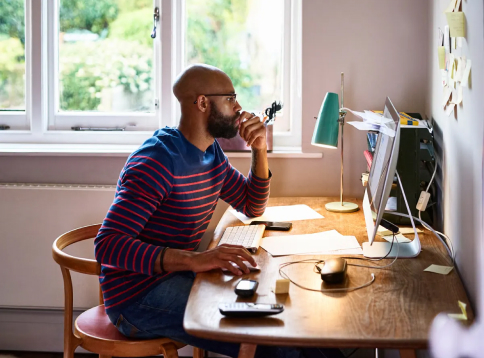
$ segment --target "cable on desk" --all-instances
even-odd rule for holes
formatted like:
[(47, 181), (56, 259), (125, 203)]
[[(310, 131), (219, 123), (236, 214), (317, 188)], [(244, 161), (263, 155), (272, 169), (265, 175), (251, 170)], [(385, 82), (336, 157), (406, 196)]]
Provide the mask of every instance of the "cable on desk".
[(288, 280), (295, 285), (303, 289), (315, 292), (348, 292), (357, 290), (366, 287), (370, 285), (374, 282), (375, 278), (374, 273), (371, 273), (371, 280), (362, 285), (354, 287), (337, 288), (331, 289), (314, 289), (306, 287), (297, 283), (290, 278), (283, 270), (284, 267), (295, 264), (302, 263), (313, 263), (318, 264), (324, 262), (324, 260), (310, 259), (305, 259), (298, 261), (288, 262), (280, 264), (279, 271), (280, 276)]
[[(454, 249), (452, 240), (446, 235), (430, 227), (430, 225), (423, 221), (421, 217), (421, 212), (422, 211), (418, 210), (419, 214), (419, 220), (424, 227), (429, 231), (433, 231), (441, 242), (447, 247), (447, 249), (448, 253), (450, 248), (451, 253), (448, 254), (451, 256), (453, 266), (455, 266), (455, 251)], [(437, 169), (437, 164), (436, 166), (435, 164), (433, 173), (431, 178), (426, 189), (427, 194), (435, 177)], [(445, 238), (445, 243), (439, 236), (439, 235)]]
[[(452, 251), (445, 241), (439, 236), (435, 230), (422, 220), (418, 218), (412, 216), (413, 219), (416, 220), (421, 223), (424, 227), (430, 231), (432, 231), (437, 238), (441, 241), (450, 257), (451, 258), (453, 267), (455, 266), (455, 258), (452, 246)], [(410, 218), (410, 215), (405, 214), (391, 211), (393, 212), (388, 212), (393, 215), (400, 216), (408, 218)]]

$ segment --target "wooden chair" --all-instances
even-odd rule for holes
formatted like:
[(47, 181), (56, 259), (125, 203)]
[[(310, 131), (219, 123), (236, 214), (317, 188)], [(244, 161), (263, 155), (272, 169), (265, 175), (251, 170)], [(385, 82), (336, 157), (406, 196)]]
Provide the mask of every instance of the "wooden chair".
[[(105, 312), (103, 297), (100, 290), (100, 305), (83, 312), (76, 320), (73, 333), (73, 290), (70, 270), (91, 275), (100, 275), (102, 266), (94, 260), (76, 257), (66, 254), (62, 250), (71, 244), (96, 237), (101, 225), (96, 224), (83, 227), (67, 232), (56, 239), (53, 245), (53, 258), (60, 265), (64, 281), (65, 302), (64, 319), (64, 358), (73, 358), (75, 349), (79, 346), (89, 351), (99, 354), (99, 358), (106, 358), (114, 356), (121, 357), (142, 357), (162, 354), (168, 358), (178, 358), (177, 349), (186, 345), (168, 338), (162, 338), (147, 340), (140, 340), (124, 337), (111, 322)], [(200, 358), (204, 357), (204, 351), (198, 348), (194, 348), (194, 358)]]

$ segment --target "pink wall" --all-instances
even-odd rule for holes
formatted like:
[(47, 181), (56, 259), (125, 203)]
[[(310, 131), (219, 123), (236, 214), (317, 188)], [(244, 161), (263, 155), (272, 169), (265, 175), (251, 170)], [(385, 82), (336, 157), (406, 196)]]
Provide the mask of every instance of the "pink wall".
[[(429, 15), (427, 1), (417, 0), (367, 0), (363, 1), (347, 0), (329, 1), (303, 0), (303, 28), (302, 61), (303, 80), (302, 85), (303, 151), (320, 151), (310, 144), (316, 116), (326, 92), (340, 93), (340, 73), (345, 72), (345, 107), (357, 110), (382, 110), (386, 96), (390, 97), (398, 111), (424, 113), (427, 92), (428, 24)], [(361, 197), (363, 192), (359, 177), (366, 167), (362, 151), (366, 148), (366, 133), (345, 125), (345, 190), (348, 194)], [(339, 175), (340, 151), (325, 149), (323, 160), (315, 164), (311, 176), (318, 176), (318, 186), (329, 186), (336, 195), (339, 187)], [(355, 120), (353, 115), (348, 115), (346, 120)]]

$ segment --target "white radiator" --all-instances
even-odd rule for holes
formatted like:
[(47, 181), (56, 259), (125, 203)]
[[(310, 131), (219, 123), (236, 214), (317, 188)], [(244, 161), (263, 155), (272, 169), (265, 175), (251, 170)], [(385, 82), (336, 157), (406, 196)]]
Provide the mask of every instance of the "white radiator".
[[(24, 184), (23, 184), (0, 184), (0, 307), (21, 308), (60, 308), (64, 307), (63, 280), (59, 266), (52, 258), (52, 244), (59, 235), (78, 227), (102, 222), (114, 198), (115, 186)], [(79, 309), (98, 305), (98, 277), (72, 273), (74, 289), (74, 306)], [(93, 240), (89, 240), (65, 251), (88, 258), (94, 258)]]

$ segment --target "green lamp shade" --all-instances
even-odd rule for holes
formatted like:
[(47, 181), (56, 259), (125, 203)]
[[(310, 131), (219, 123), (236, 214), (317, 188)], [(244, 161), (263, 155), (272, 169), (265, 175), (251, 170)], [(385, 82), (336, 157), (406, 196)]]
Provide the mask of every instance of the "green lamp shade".
[(317, 146), (333, 148), (337, 148), (338, 144), (339, 126), (339, 103), (338, 94), (334, 93), (328, 92), (325, 97), (319, 113), (313, 135), (311, 144)]

